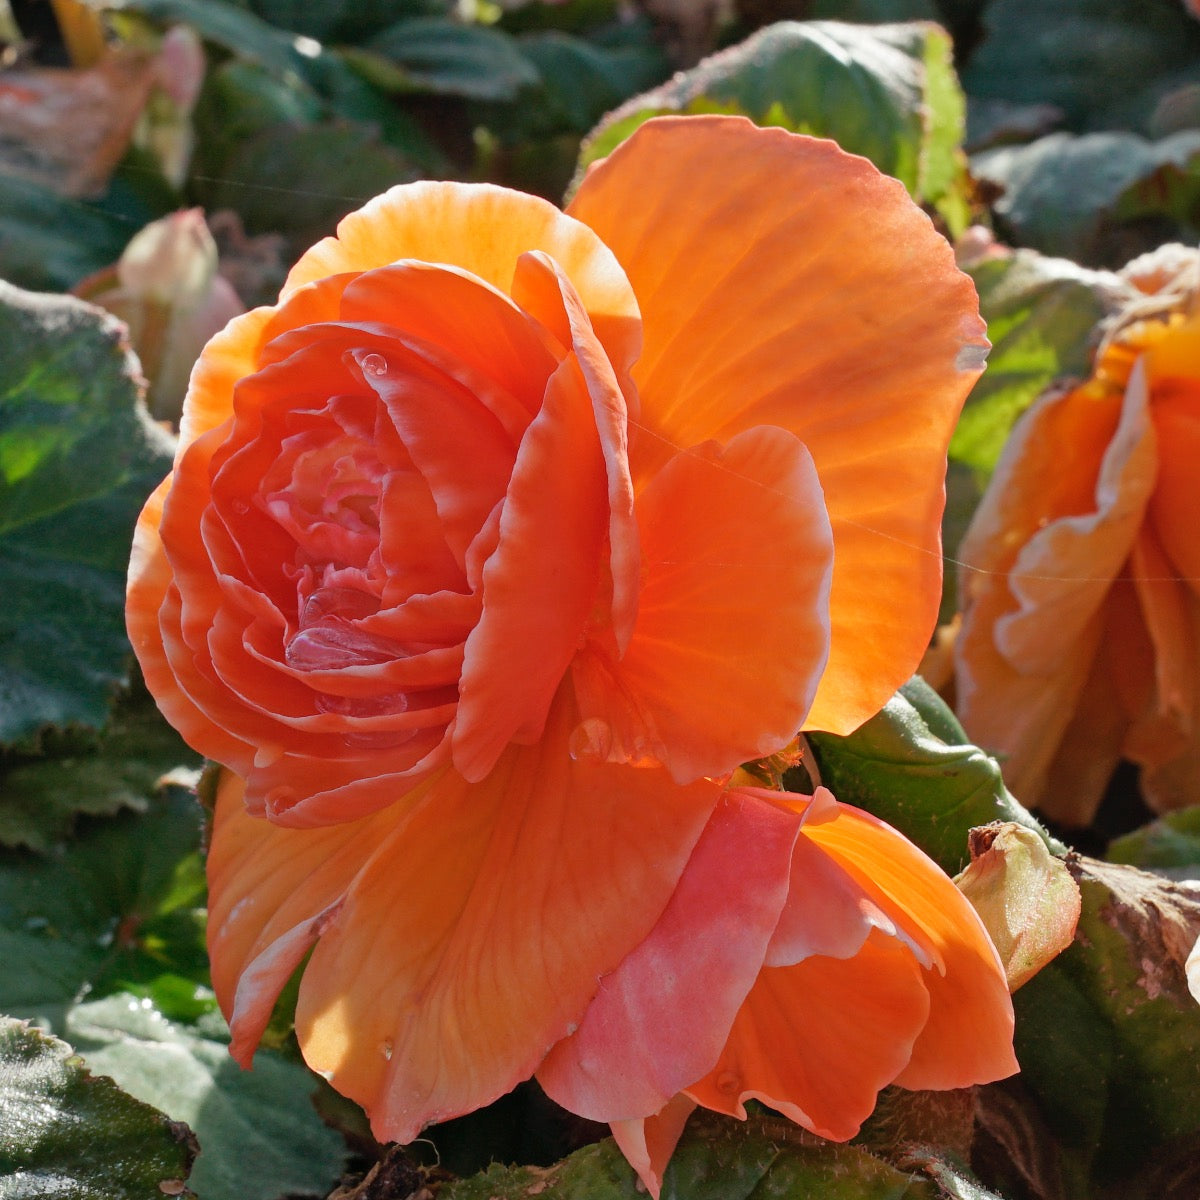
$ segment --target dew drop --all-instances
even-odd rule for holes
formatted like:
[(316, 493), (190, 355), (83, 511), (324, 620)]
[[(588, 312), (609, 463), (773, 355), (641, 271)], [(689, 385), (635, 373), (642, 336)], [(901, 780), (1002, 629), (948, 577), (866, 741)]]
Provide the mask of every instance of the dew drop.
[(387, 361), (381, 354), (371, 353), (364, 356), (361, 362), (362, 369), (365, 374), (375, 377), (382, 377), (387, 373), (388, 367)]
[(589, 717), (576, 726), (569, 737), (568, 750), (571, 758), (577, 761), (594, 762), (604, 762), (609, 760), (614, 748), (614, 737), (612, 727), (600, 717)]
[(381, 1047), (381, 1052), (385, 1060), (390, 1061), (393, 1054), (393, 1042), (389, 1039), (382, 1042)]
[(250, 510), (250, 504), (243, 500), (234, 500), (232, 506), (235, 513), (240, 516), (244, 516), (248, 514)]

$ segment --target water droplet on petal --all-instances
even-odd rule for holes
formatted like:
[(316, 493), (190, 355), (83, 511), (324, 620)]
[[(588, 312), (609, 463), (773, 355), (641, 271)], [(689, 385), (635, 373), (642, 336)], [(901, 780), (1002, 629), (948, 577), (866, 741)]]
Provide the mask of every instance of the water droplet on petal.
[(388, 1039), (383, 1041), (381, 1048), (381, 1052), (384, 1058), (389, 1061), (391, 1060), (393, 1053), (393, 1045), (392, 1040)]
[(387, 372), (388, 366), (386, 359), (381, 355), (376, 353), (371, 353), (364, 356), (361, 362), (361, 366), (364, 373), (369, 376), (378, 377), (384, 376)]
[(608, 722), (598, 717), (588, 717), (575, 727), (569, 738), (568, 748), (571, 758), (577, 761), (592, 762), (604, 762), (609, 760), (614, 748), (614, 737), (612, 728)]

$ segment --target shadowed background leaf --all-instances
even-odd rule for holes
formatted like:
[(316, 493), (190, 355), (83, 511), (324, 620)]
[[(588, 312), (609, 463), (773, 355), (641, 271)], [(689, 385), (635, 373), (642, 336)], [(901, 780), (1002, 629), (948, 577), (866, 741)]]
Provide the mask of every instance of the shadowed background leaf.
[(100, 310), (71, 298), (35, 295), (0, 283), (0, 588), (6, 599), (0, 614), (0, 744), (28, 738), (43, 726), (73, 724), (102, 727), (115, 686), (125, 680), (129, 650), (124, 628), (124, 580), (133, 523), (147, 493), (170, 467), (172, 439), (150, 420), (142, 403), (138, 364), (125, 345), (120, 324)]

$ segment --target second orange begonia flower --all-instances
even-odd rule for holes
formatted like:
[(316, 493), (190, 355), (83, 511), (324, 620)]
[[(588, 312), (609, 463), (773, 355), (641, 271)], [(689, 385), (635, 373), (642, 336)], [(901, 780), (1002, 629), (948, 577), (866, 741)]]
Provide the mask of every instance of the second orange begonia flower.
[(1131, 262), (1124, 275), (1142, 293), (1105, 339), (1089, 381), (1044, 394), (1017, 424), (961, 547), (964, 619), (956, 644), (958, 709), (968, 735), (1002, 760), (1006, 781), (1021, 801), (1070, 826), (1088, 825), (1120, 757), (1141, 765), (1142, 794), (1159, 811), (1200, 801), (1200, 531), (1196, 463), (1200, 454), (1200, 254), (1177, 246)]
[(1010, 1074), (1012, 1015), (1002, 971), (979, 920), (945, 875), (894, 830), (833, 800), (729, 786), (738, 764), (781, 750), (802, 727), (848, 732), (877, 710), (918, 663), (936, 616), (940, 590), (939, 526), (946, 441), (986, 349), (972, 286), (901, 186), (835, 146), (727, 117), (653, 120), (589, 173), (567, 212), (499, 187), (428, 183), (398, 187), (354, 214), (296, 264), (278, 305), (239, 317), (205, 351), (193, 377), (174, 474), (149, 501), (138, 527), (129, 591), (129, 631), (158, 704), (197, 749), (224, 764), (209, 866), (212, 973), (240, 1061), (248, 1062), (280, 989), (307, 953), (295, 1024), (307, 1061), (366, 1108), (379, 1138), (410, 1140), (427, 1124), (483, 1106), (534, 1073), (568, 1109), (608, 1123), (652, 1190), (692, 1105), (738, 1114), (757, 1096), (826, 1137), (851, 1137), (886, 1083), (951, 1088)]

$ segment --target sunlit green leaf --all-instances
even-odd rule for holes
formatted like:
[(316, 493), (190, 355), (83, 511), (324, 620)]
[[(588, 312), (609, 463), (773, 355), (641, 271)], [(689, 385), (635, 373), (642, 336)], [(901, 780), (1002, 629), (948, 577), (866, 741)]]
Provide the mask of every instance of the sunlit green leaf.
[(986, 478), (995, 466), (1015, 420), (1051, 383), (1069, 377), (1086, 378), (1101, 334), (1101, 322), (1134, 295), (1132, 289), (1112, 273), (1085, 269), (1066, 259), (1045, 257), (1030, 249), (987, 257), (964, 267), (975, 283), (992, 345), (987, 369), (970, 394), (951, 442), (949, 456)]
[(1048, 838), (1044, 830), (1005, 788), (998, 762), (970, 743), (953, 715), (933, 690), (918, 675), (905, 684), (879, 713), (848, 737), (814, 733), (809, 735), (823, 782), (840, 801), (866, 809), (900, 830), (948, 871), (957, 873), (968, 860), (967, 836), (971, 828), (997, 820), (1014, 822)]
[(163, 1195), (192, 1196), (184, 1187), (196, 1151), (188, 1130), (169, 1121), (161, 1112), (123, 1092), (110, 1078), (97, 1077), (66, 1043), (17, 1021), (0, 1016), (0, 1196), (5, 1200), (162, 1200)]
[(5, 599), (0, 614), (0, 743), (26, 738), (42, 726), (78, 723), (98, 727), (104, 723), (114, 686), (124, 680), (129, 649), (124, 630), (124, 581), (134, 520), (147, 494), (171, 466), (171, 440), (148, 416), (140, 399), (139, 368), (115, 319), (73, 298), (34, 295), (0, 283), (0, 587)]
[(916, 199), (936, 206), (955, 232), (964, 226), (967, 214), (964, 165), (960, 151), (964, 125), (964, 101), (953, 70), (951, 43), (944, 31), (926, 22), (878, 26), (861, 26), (832, 21), (782, 22), (764, 28), (742, 43), (707, 59), (695, 68), (628, 102), (606, 118), (585, 143), (580, 167), (606, 155), (645, 121), (662, 113), (717, 112), (742, 113), (758, 123), (834, 139), (846, 150), (869, 157), (880, 169), (902, 180)]
[[(170, 1010), (188, 1016), (214, 1008), (205, 987), (208, 978), (204, 939), (204, 878), (199, 856), (201, 809), (193, 796), (183, 788), (169, 787), (142, 813), (127, 812), (93, 823), (69, 844), (56, 846), (44, 855), (0, 850), (0, 1012), (49, 1020), (60, 1033), (64, 1010), (83, 995), (101, 995), (132, 986), (150, 995), (159, 979), (167, 979), (159, 998), (168, 1003), (173, 995), (180, 1003)], [(183, 979), (190, 990), (181, 995), (176, 979)]]
[(275, 1200), (282, 1195), (328, 1192), (336, 1181), (344, 1156), (341, 1139), (321, 1122), (309, 1099), (318, 1081), (306, 1068), (269, 1051), (260, 1051), (250, 1072), (242, 1070), (228, 1054), (227, 1038), (217, 1023), (209, 1035), (166, 1019), (148, 999), (120, 994), (74, 1007), (67, 1016), (66, 1034), (94, 1071), (103, 1071), (133, 1096), (162, 1109), (172, 1119), (188, 1123), (202, 1146), (190, 1182), (202, 1200)]

